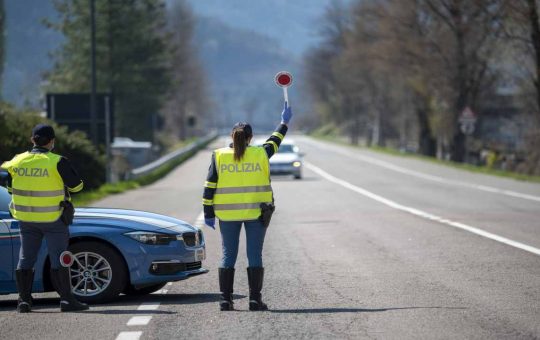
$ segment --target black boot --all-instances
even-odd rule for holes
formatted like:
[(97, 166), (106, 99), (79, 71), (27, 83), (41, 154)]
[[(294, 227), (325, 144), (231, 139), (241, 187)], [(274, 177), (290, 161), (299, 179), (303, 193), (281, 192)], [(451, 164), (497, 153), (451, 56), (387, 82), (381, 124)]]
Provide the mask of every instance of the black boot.
[(266, 304), (262, 302), (261, 291), (263, 286), (264, 276), (264, 267), (248, 267), (247, 270), (248, 276), (248, 280), (250, 292), (249, 303), (249, 309), (252, 311), (260, 311), (269, 310)]
[(60, 296), (60, 307), (62, 312), (79, 311), (87, 310), (89, 309), (88, 305), (80, 302), (76, 300), (72, 293), (71, 288), (71, 281), (69, 273), (69, 268), (63, 267), (59, 269), (53, 269), (51, 277), (55, 288)]
[(32, 269), (28, 270), (22, 269), (17, 269), (16, 272), (16, 283), (19, 294), (17, 309), (18, 313), (27, 313), (31, 311), (32, 304), (32, 300), (31, 293), (32, 289), (34, 272)]
[(219, 278), (219, 282), (221, 294), (220, 309), (222, 311), (227, 311), (234, 310), (232, 294), (233, 294), (233, 289), (235, 268), (218, 268)]

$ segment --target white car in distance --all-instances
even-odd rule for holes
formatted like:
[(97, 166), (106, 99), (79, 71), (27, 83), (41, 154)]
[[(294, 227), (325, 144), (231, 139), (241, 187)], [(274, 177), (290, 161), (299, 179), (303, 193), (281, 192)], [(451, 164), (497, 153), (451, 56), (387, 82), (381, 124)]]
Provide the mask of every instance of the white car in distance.
[[(295, 144), (293, 140), (289, 140), (285, 139), (280, 146), (277, 153), (270, 158), (270, 171), (272, 175), (292, 175), (296, 179), (302, 179), (303, 155)], [(262, 145), (266, 140), (257, 140), (256, 145)]]

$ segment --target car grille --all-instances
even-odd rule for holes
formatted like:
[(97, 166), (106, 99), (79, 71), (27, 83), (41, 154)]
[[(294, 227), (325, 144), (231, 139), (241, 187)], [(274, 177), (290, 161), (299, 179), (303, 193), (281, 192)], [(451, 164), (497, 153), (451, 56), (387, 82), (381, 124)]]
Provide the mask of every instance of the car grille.
[(199, 262), (185, 263), (161, 263), (157, 262), (152, 264), (149, 271), (151, 274), (158, 275), (171, 275), (179, 273), (179, 272), (196, 270), (202, 268), (202, 264), (199, 260)]
[(200, 262), (195, 262), (191, 263), (186, 263), (186, 271), (196, 270), (201, 268), (202, 267), (202, 263)]

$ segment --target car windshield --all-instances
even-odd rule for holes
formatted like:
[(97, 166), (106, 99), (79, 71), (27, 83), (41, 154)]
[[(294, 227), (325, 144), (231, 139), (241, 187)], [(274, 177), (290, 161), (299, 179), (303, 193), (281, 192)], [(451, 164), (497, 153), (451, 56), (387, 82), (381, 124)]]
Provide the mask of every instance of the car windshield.
[(4, 187), (0, 187), (0, 211), (5, 212), (7, 212), (9, 209), (9, 204), (11, 200), (11, 197), (7, 191)]
[(296, 152), (296, 147), (295, 147), (291, 144), (283, 144), (279, 147), (278, 152), (279, 153), (292, 153)]

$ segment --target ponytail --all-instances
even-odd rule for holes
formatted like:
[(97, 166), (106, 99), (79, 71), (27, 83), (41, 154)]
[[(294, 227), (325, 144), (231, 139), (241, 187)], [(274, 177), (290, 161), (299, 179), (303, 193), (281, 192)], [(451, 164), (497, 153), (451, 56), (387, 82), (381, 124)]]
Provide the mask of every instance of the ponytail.
[(242, 159), (244, 155), (247, 148), (248, 140), (250, 138), (253, 136), (251, 126), (246, 123), (237, 123), (233, 128), (232, 134), (234, 153), (234, 160), (238, 162)]

